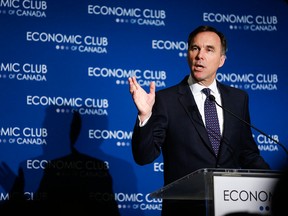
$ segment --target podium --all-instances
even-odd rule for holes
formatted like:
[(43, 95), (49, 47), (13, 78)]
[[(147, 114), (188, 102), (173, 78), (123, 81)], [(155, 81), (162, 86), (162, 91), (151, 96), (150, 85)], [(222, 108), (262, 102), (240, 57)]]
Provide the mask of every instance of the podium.
[(273, 170), (241, 169), (220, 169), (204, 168), (187, 175), (173, 182), (154, 192), (150, 193), (150, 197), (155, 198), (183, 200), (205, 200), (206, 216), (222, 216), (234, 213), (247, 213), (263, 215), (271, 215), (271, 202), (275, 185), (281, 176), (282, 175), (281, 171)]

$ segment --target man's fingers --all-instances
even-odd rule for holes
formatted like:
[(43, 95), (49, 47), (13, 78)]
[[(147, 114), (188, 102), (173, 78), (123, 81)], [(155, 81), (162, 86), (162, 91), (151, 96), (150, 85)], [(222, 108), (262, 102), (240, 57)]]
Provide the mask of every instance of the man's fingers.
[[(133, 94), (134, 94), (134, 92), (141, 88), (141, 87), (138, 82), (137, 83), (136, 77), (129, 77), (128, 79), (130, 87), (130, 93)], [(151, 81), (150, 84), (150, 93), (154, 94), (156, 89), (156, 86), (154, 81)]]
[(140, 88), (140, 86), (137, 81), (136, 78), (137, 77), (131, 77), (129, 78), (128, 78), (130, 86), (130, 92), (131, 94), (135, 91)]
[(134, 85), (136, 91), (139, 87), (140, 87), (136, 79), (136, 77), (132, 77), (132, 81)]
[(155, 84), (155, 83), (153, 80), (150, 84), (150, 93), (153, 93), (154, 94), (156, 89)]
[(129, 77), (128, 80), (129, 81), (130, 89), (129, 89), (131, 94), (133, 94), (136, 89), (137, 91), (137, 86), (138, 84), (135, 77)]

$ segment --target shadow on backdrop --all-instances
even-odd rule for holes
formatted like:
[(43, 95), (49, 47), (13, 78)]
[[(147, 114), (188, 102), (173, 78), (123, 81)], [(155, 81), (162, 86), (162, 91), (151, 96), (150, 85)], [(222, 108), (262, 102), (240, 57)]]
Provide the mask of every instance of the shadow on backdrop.
[[(45, 168), (40, 166), (35, 169), (27, 166), (28, 160), (20, 164), (17, 177), (13, 185), (6, 182), (1, 182), (6, 188), (10, 196), (8, 200), (1, 204), (1, 212), (11, 213), (20, 211), (22, 213), (74, 213), (76, 211), (85, 215), (92, 211), (96, 214), (103, 213), (101, 214), (116, 216), (120, 215), (117, 204), (114, 197), (113, 186), (113, 180), (109, 172), (106, 162), (79, 152), (75, 147), (76, 142), (81, 131), (82, 127), (81, 115), (69, 107), (65, 108), (63, 113), (55, 112), (58, 108), (54, 106), (47, 107), (43, 128), (47, 128), (48, 133), (47, 140), (47, 145), (43, 146), (43, 154), (35, 158), (29, 159), (29, 161), (37, 161), (42, 164), (45, 164)], [(9, 175), (9, 167), (4, 164), (0, 170), (3, 175), (7, 174), (13, 182), (13, 175)]]
[(1, 161), (0, 164), (0, 184), (6, 192), (12, 191), (11, 190), (15, 181), (17, 177), (13, 171), (5, 162)]
[[(105, 115), (91, 117), (91, 115), (82, 115), (82, 129), (76, 144), (77, 149), (83, 153), (106, 162), (109, 167), (110, 176), (111, 174), (113, 181), (113, 189), (120, 213), (123, 216), (144, 216), (144, 211), (140, 208), (140, 204), (145, 202), (145, 194), (138, 192), (137, 183), (137, 179), (132, 165), (133, 163), (131, 149), (129, 145), (123, 145), (118, 143), (126, 143), (128, 139), (123, 134), (125, 131), (115, 129), (112, 124), (109, 125), (108, 117)], [(135, 195), (138, 195), (139, 199), (134, 199)], [(110, 122), (114, 120), (109, 117)], [(91, 136), (87, 136), (89, 132)], [(119, 132), (120, 136), (117, 136)]]

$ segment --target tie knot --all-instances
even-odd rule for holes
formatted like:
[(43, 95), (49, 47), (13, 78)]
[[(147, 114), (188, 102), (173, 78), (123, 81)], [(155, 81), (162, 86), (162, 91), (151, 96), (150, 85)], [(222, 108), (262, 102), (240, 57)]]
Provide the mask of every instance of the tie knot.
[(203, 88), (202, 91), (207, 97), (210, 95), (211, 89), (207, 88)]

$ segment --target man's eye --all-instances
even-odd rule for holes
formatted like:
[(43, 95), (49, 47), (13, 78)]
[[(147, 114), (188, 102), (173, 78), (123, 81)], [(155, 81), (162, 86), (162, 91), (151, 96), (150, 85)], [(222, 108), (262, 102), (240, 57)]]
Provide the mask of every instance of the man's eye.
[(214, 52), (216, 50), (213, 48), (207, 48), (207, 51), (210, 52)]

